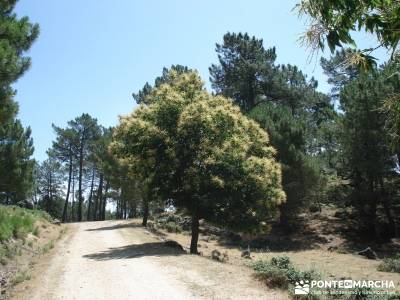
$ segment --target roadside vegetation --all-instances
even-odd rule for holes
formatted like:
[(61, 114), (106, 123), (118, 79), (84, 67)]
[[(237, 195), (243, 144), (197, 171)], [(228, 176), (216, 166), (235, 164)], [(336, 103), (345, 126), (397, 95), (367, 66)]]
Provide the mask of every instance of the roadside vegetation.
[(25, 209), (15, 206), (8, 206), (0, 205), (0, 242), (7, 242), (12, 238), (24, 240), (29, 233), (31, 233), (38, 236), (40, 230), (37, 224), (38, 220), (50, 222), (52, 218), (47, 213), (43, 211), (33, 210), (29, 210)]
[(39, 257), (47, 252), (54, 247), (55, 241), (61, 238), (65, 232), (65, 227), (53, 224), (54, 220), (48, 213), (38, 210), (32, 210), (14, 206), (8, 206), (0, 205), (0, 289), (1, 295), (7, 295), (12, 287), (26, 280), (29, 280), (31, 276), (31, 269)]
[(283, 256), (281, 257), (273, 257), (270, 261), (264, 260), (260, 260), (250, 263), (250, 267), (254, 269), (258, 278), (266, 283), (268, 286), (273, 287), (288, 289), (289, 285), (293, 285), (297, 282), (306, 280), (310, 282), (313, 280), (318, 280), (320, 276), (314, 271), (301, 271), (295, 268), (288, 257)]
[(389, 258), (385, 258), (382, 263), (378, 266), (378, 269), (379, 271), (390, 272), (400, 273), (400, 258), (399, 254), (398, 254), (393, 257)]

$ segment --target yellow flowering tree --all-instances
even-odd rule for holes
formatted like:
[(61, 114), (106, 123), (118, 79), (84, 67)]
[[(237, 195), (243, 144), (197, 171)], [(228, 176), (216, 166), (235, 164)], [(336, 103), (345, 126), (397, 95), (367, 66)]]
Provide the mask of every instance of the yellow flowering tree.
[(146, 97), (146, 104), (142, 104), (129, 116), (121, 117), (119, 126), (115, 129), (114, 141), (111, 146), (112, 154), (129, 166), (155, 196), (172, 200), (177, 207), (184, 209), (192, 215), (192, 238), (190, 252), (197, 253), (197, 247), (199, 228), (199, 219), (203, 218), (226, 227), (244, 230), (259, 228), (264, 221), (275, 212), (278, 205), (286, 199), (281, 184), (281, 169), (275, 158), (275, 150), (270, 146), (267, 133), (255, 122), (249, 119), (227, 98), (210, 95), (204, 88), (203, 83), (196, 72), (179, 73), (172, 70), (169, 75), (169, 81), (154, 88)]

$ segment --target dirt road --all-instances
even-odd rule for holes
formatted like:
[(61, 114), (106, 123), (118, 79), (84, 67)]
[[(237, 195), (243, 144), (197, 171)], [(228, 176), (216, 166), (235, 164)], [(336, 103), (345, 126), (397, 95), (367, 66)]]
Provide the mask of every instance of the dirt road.
[(70, 225), (68, 236), (58, 243), (50, 258), (38, 265), (35, 269), (37, 274), (18, 291), (14, 299), (82, 299), (86, 300), (95, 299), (185, 299), (287, 299), (286, 295), (280, 292), (268, 290), (252, 278), (250, 271), (246, 268), (212, 261), (203, 257), (188, 255), (171, 248), (164, 246), (162, 242), (150, 233), (136, 224), (128, 221), (107, 221), (74, 224)]

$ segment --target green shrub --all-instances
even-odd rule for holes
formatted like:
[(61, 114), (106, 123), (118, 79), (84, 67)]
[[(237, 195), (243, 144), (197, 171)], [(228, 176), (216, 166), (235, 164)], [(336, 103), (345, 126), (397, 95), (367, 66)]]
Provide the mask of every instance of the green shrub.
[(385, 258), (382, 263), (378, 265), (377, 269), (379, 270), (377, 271), (400, 273), (400, 258)]
[(0, 205), (0, 242), (6, 241), (13, 237), (17, 239), (24, 239), (28, 233), (33, 232), (35, 227), (34, 226), (35, 221), (40, 219), (47, 220), (51, 220), (50, 216), (46, 213), (40, 211), (30, 210), (14, 206), (8, 206)]
[(270, 287), (276, 287), (284, 289), (288, 289), (290, 297), (296, 299), (306, 299), (311, 300), (328, 299), (359, 300), (370, 300), (397, 299), (396, 296), (388, 298), (388, 295), (370, 294), (371, 290), (367, 288), (357, 288), (353, 290), (354, 292), (347, 295), (339, 295), (336, 293), (325, 295), (310, 294), (301, 298), (293, 294), (296, 281), (305, 280), (311, 281), (316, 280), (320, 280), (321, 276), (313, 270), (307, 271), (301, 271), (295, 268), (288, 257), (274, 257), (270, 260), (259, 260), (250, 264), (251, 267), (255, 270), (257, 278), (258, 278), (264, 282)]
[(11, 285), (16, 285), (20, 283), (21, 283), (26, 280), (30, 280), (31, 276), (25, 271), (24, 272), (18, 273), (13, 279), (11, 283), (13, 284)]
[(255, 262), (250, 264), (250, 265), (255, 271), (257, 275), (256, 276), (263, 281), (270, 287), (276, 287), (283, 288), (287, 289), (290, 284), (295, 284), (296, 281), (305, 280), (316, 280), (320, 276), (314, 271), (301, 271), (295, 268), (288, 257), (273, 257), (270, 261), (264, 260), (259, 260)]
[(165, 227), (168, 232), (173, 232), (177, 233), (181, 232), (181, 230), (180, 226), (173, 222), (170, 222), (166, 223)]
[(190, 230), (191, 218), (182, 214), (176, 213), (166, 212), (164, 212), (160, 214), (155, 216), (154, 221), (154, 228), (164, 229), (170, 232), (182, 233), (183, 234), (187, 235)]

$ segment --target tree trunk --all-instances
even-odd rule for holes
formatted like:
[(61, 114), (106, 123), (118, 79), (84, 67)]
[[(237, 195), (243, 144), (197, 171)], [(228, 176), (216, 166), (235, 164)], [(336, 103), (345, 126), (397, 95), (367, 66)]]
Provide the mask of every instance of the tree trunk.
[(38, 193), (37, 188), (33, 189), (35, 190), (34, 193), (34, 201), (35, 209), (38, 203), (37, 194)]
[(124, 201), (124, 219), (127, 219), (128, 215), (128, 207), (127, 202), (128, 202), (126, 198)]
[(101, 172), (99, 182), (99, 186), (97, 192), (95, 205), (94, 214), (94, 220), (98, 220), (100, 219), (100, 215), (99, 211), (101, 206), (101, 202), (103, 186), (104, 177), (102, 173)]
[(396, 224), (391, 210), (392, 209), (391, 205), (392, 206), (390, 197), (386, 191), (384, 187), (383, 180), (384, 179), (380, 178), (379, 183), (380, 183), (381, 191), (381, 197), (386, 217), (388, 221), (389, 225), (389, 232), (390, 238), (397, 236)]
[(47, 206), (47, 212), (50, 213), (51, 211), (51, 206), (53, 202), (52, 183), (53, 185), (52, 180), (52, 174), (50, 171), (49, 181), (50, 179), (49, 184), (49, 200)]
[(368, 179), (368, 184), (367, 208), (364, 214), (364, 221), (366, 226), (366, 232), (375, 239), (379, 236), (377, 229), (376, 223), (377, 219), (377, 201), (378, 195), (375, 190), (374, 187), (374, 183), (372, 179)]
[(91, 216), (90, 212), (91, 210), (91, 205), (93, 193), (94, 184), (95, 172), (95, 168), (93, 168), (92, 176), (91, 181), (90, 193), (89, 195), (88, 202), (87, 217), (87, 221), (89, 221)]
[(73, 221), (75, 220), (75, 173), (73, 173), (72, 178), (73, 176), (72, 181), (72, 201), (71, 210), (71, 214), (70, 218), (72, 222)]
[(79, 169), (78, 188), (78, 202), (79, 200), (78, 207), (78, 221), (81, 222), (82, 220), (82, 204), (83, 200), (82, 193), (82, 185), (83, 167), (83, 148), (84, 146), (82, 141), (81, 140), (80, 150), (79, 165)]
[(62, 218), (62, 222), (64, 223), (67, 221), (68, 215), (67, 217), (68, 211), (68, 204), (70, 191), (72, 175), (73, 166), (72, 163), (72, 154), (70, 150), (69, 163), (69, 170), (68, 181), (67, 192), (63, 210)]
[(199, 233), (199, 217), (197, 211), (196, 211), (192, 213), (192, 218), (191, 233), (191, 237), (190, 254), (198, 254), (198, 249), (197, 249)]
[(136, 213), (137, 208), (136, 206), (136, 202), (134, 202), (131, 206), (131, 218), (136, 218), (137, 212)]
[(105, 220), (105, 215), (107, 199), (107, 195), (109, 187), (109, 183), (108, 181), (106, 182), (105, 191), (103, 197), (101, 211), (101, 220)]
[(146, 227), (147, 225), (148, 218), (149, 214), (149, 203), (148, 199), (145, 199), (143, 203), (143, 215), (142, 226)]
[(119, 219), (119, 212), (120, 200), (117, 200), (116, 203), (116, 219)]

